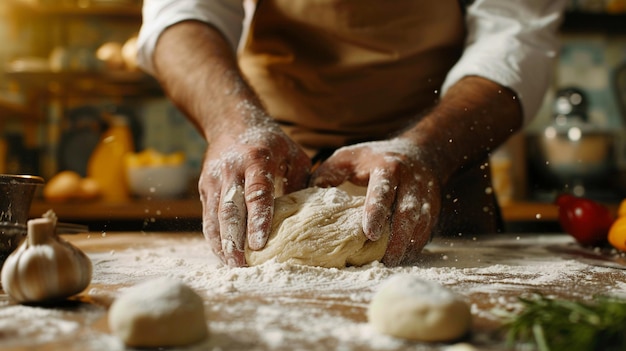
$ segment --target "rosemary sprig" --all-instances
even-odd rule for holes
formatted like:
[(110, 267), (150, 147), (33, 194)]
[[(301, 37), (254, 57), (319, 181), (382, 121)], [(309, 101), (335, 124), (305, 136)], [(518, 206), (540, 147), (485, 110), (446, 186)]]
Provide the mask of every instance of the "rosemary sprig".
[(520, 312), (513, 316), (505, 324), (508, 346), (512, 348), (518, 343), (534, 343), (537, 349), (541, 351), (587, 351), (591, 350), (598, 351), (626, 350), (626, 302), (617, 298), (598, 296), (588, 303), (582, 302), (548, 298), (538, 294), (526, 298), (519, 298), (523, 306)]

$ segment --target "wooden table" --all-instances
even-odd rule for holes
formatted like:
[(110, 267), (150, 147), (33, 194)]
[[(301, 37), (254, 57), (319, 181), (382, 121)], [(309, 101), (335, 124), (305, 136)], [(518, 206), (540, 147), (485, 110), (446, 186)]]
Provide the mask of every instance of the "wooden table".
[(446, 345), (410, 343), (381, 335), (371, 329), (366, 318), (366, 310), (371, 297), (379, 284), (393, 274), (408, 273), (439, 282), (466, 297), (471, 304), (474, 321), (470, 337), (464, 340), (482, 350), (503, 350), (502, 338), (498, 331), (501, 321), (497, 312), (516, 308), (519, 295), (535, 292), (571, 299), (588, 299), (597, 294), (626, 294), (626, 270), (590, 265), (564, 253), (554, 252), (551, 247), (573, 248), (572, 239), (564, 235), (508, 235), (435, 239), (425, 250), (421, 262), (411, 267), (387, 268), (379, 264), (339, 270), (272, 264), (258, 267), (234, 269), (222, 266), (211, 253), (200, 233), (91, 233), (65, 237), (89, 254), (94, 266), (94, 277), (91, 285), (78, 299), (59, 306), (40, 307), (15, 305), (4, 293), (0, 295), (0, 350), (124, 350), (123, 346), (107, 327), (107, 308), (122, 290), (143, 280), (166, 275), (184, 281), (204, 297), (211, 337), (188, 350), (444, 350)]

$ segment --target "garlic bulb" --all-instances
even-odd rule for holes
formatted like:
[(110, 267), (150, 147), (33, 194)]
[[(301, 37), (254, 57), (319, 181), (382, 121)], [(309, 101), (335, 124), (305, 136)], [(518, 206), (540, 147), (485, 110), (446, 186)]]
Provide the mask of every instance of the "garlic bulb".
[(28, 220), (28, 232), (26, 240), (7, 258), (2, 269), (1, 276), (2, 287), (7, 294), (20, 303), (29, 303), (46, 302), (64, 299), (82, 291), (91, 283), (92, 271), (92, 265), (90, 259), (80, 250), (55, 234), (56, 219), (48, 217)]

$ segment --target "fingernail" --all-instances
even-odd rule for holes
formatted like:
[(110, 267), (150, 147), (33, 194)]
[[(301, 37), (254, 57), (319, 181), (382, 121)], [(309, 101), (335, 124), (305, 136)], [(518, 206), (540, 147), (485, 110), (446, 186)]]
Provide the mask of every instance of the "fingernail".
[(382, 234), (382, 226), (380, 225), (375, 225), (375, 226), (370, 224), (368, 225), (366, 224), (363, 229), (364, 232), (367, 238), (373, 241), (375, 241), (381, 238)]
[(250, 248), (254, 250), (258, 250), (264, 247), (267, 241), (267, 238), (262, 231), (259, 230), (249, 235), (249, 244)]

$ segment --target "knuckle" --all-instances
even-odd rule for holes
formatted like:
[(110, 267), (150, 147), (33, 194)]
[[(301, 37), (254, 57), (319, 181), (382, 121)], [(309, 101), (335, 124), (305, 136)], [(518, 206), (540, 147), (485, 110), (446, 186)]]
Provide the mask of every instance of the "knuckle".
[(247, 203), (254, 202), (266, 202), (273, 197), (274, 181), (268, 177), (255, 177), (247, 181), (246, 182), (246, 193), (245, 198)]
[(269, 163), (272, 159), (272, 152), (269, 148), (265, 147), (251, 147), (245, 151), (245, 159), (251, 162), (255, 163), (259, 162), (264, 163)]
[(210, 195), (214, 195), (215, 189), (218, 189), (218, 183), (215, 178), (207, 174), (207, 172), (201, 172), (199, 178), (197, 185), (198, 187), (199, 194), (203, 203), (210, 199)]
[(222, 203), (219, 209), (218, 214), (220, 221), (228, 223), (237, 223), (241, 215), (241, 212), (238, 206), (232, 201), (226, 201)]

